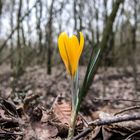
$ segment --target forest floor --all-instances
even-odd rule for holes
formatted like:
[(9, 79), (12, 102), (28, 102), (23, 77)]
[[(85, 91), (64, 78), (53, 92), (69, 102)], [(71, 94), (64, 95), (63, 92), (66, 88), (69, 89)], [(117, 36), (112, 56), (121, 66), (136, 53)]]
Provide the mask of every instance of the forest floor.
[[(46, 67), (35, 66), (27, 68), (24, 74), (15, 80), (9, 67), (5, 64), (0, 66), (0, 127), (0, 139), (12, 139), (20, 140), (18, 139), (29, 140), (57, 140), (66, 139), (68, 127), (70, 116), (70, 100), (71, 96), (70, 92), (69, 77), (62, 66), (53, 67), (51, 75), (46, 75)], [(97, 119), (106, 119), (111, 118), (117, 113), (121, 116), (135, 114), (139, 114), (140, 104), (140, 66), (138, 66), (137, 79), (137, 87), (135, 87), (132, 69), (130, 67), (120, 68), (100, 68), (97, 73), (95, 77), (94, 81), (89, 90), (88, 93), (81, 106), (80, 112), (78, 117), (75, 135), (77, 136), (80, 132), (84, 131), (87, 126), (88, 128), (88, 123)], [(117, 123), (108, 125), (94, 127), (90, 133), (84, 135), (81, 139), (88, 140), (109, 140), (132, 139), (130, 138), (140, 139), (140, 122), (139, 120), (133, 121)], [(80, 68), (80, 83), (81, 83), (85, 73), (86, 68), (82, 65)], [(123, 113), (119, 112), (123, 110)]]

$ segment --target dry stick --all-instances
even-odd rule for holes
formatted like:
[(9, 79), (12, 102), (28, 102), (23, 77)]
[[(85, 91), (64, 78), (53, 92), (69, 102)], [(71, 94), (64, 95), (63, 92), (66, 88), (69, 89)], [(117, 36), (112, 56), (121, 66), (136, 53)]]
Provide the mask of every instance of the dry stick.
[(97, 101), (101, 100), (102, 101), (110, 101), (114, 102), (115, 101), (123, 101), (136, 102), (140, 102), (140, 100), (135, 100), (127, 99), (119, 98), (115, 99), (107, 98), (102, 99), (98, 98), (94, 98), (95, 102), (97, 99)]
[[(1, 46), (0, 49), (0, 53), (6, 45), (8, 41), (12, 36), (18, 28), (18, 24), (11, 32), (7, 38)], [(20, 22), (21, 23), (25, 18), (27, 16), (31, 13), (33, 9), (37, 4), (39, 1), (40, 0), (37, 0), (30, 10), (29, 11), (25, 13), (23, 17), (21, 17)]]
[(126, 121), (140, 120), (140, 115), (139, 114), (136, 114), (132, 115), (127, 115), (119, 116), (115, 116), (110, 119), (107, 119), (107, 118), (104, 120), (97, 120), (90, 122), (89, 121), (89, 126), (96, 126), (107, 125), (112, 123), (116, 123)]
[(140, 115), (126, 115), (128, 116), (124, 115), (126, 116), (115, 116), (110, 119), (100, 120), (96, 120), (88, 123), (89, 125), (89, 127), (84, 130), (84, 131), (80, 133), (71, 140), (78, 140), (80, 138), (85, 136), (92, 131), (95, 126), (108, 125), (114, 123), (116, 123), (126, 121), (140, 120)]
[(81, 113), (79, 113), (77, 114), (81, 117), (82, 121), (85, 125), (85, 127), (88, 127), (88, 123)]
[(119, 114), (124, 113), (124, 112), (136, 109), (140, 109), (140, 106), (131, 106), (133, 107), (129, 107), (118, 112), (113, 115), (115, 116)]
[(133, 136), (139, 133), (140, 133), (140, 130), (137, 131), (128, 136), (125, 140), (128, 140)]
[(0, 118), (0, 123), (7, 122), (11, 123), (15, 123), (20, 124), (20, 123), (19, 119), (12, 117), (10, 118), (2, 116), (4, 117)]
[(71, 140), (76, 140), (80, 139), (80, 138), (85, 136), (91, 132), (92, 130), (92, 128), (88, 127), (90, 128), (87, 128), (76, 136)]
[(18, 135), (23, 136), (24, 134), (23, 133), (19, 133), (7, 132), (0, 132), (0, 135)]

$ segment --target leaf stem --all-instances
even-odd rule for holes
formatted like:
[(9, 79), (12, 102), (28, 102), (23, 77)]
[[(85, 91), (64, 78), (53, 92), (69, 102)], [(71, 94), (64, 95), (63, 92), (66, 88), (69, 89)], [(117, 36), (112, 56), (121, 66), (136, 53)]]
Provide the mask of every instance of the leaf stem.
[(77, 114), (77, 109), (76, 109), (78, 98), (79, 85), (78, 78), (78, 69), (74, 78), (71, 78), (71, 88), (72, 100), (72, 104), (71, 119), (70, 126), (68, 136), (68, 140), (71, 140), (73, 138), (74, 134), (76, 120)]
[(68, 134), (68, 140), (71, 140), (72, 139), (74, 135), (75, 125), (77, 115), (77, 111), (73, 111), (75, 112), (72, 112), (71, 117), (71, 121)]
[(72, 113), (74, 111), (75, 105), (75, 91), (74, 86), (75, 88), (74, 83), (74, 78), (72, 78), (71, 81), (71, 89), (72, 101)]

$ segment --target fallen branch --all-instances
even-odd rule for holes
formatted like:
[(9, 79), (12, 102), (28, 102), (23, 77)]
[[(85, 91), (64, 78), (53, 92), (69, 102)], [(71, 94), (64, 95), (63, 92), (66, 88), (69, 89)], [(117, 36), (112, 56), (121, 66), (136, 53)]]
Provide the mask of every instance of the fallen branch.
[(118, 112), (113, 115), (115, 116), (122, 113), (132, 110), (136, 109), (140, 109), (140, 106), (131, 106), (133, 107), (129, 107)]
[(140, 120), (140, 115), (135, 115), (137, 114), (133, 115), (127, 115), (119, 116), (115, 116), (110, 119), (109, 117), (109, 119), (105, 118), (104, 120), (96, 120), (88, 123), (90, 127), (91, 126), (97, 126), (106, 125), (110, 124), (115, 123), (126, 121)]
[(7, 122), (8, 123), (12, 123), (19, 124), (20, 123), (19, 119), (12, 117), (10, 118), (2, 116), (4, 117), (0, 118), (0, 123)]
[(112, 99), (114, 98), (102, 98), (104, 99), (99, 98), (95, 98), (92, 100), (96, 102), (97, 101), (104, 101), (109, 102), (107, 101), (112, 102), (117, 102), (122, 101), (135, 102), (140, 102), (140, 100), (134, 100), (128, 99), (118, 98)]
[(0, 136), (3, 135), (1, 136), (6, 135), (18, 135), (23, 136), (23, 133), (19, 133), (11, 132), (0, 132)]
[(121, 116), (113, 116), (113, 117), (108, 119), (108, 118), (103, 119), (101, 120), (99, 119), (88, 123), (89, 125), (89, 127), (87, 128), (72, 139), (72, 140), (76, 140), (80, 139), (80, 138), (85, 136), (90, 133), (93, 129), (94, 128), (97, 126), (108, 125), (112, 124), (113, 123), (117, 123), (121, 122), (128, 121), (140, 120), (140, 115), (125, 115)]
[(71, 140), (76, 140), (80, 139), (80, 138), (85, 136), (90, 133), (93, 129), (94, 128), (89, 128), (91, 127), (87, 128), (76, 136)]
[(125, 140), (130, 140), (131, 137), (139, 133), (140, 133), (140, 130), (137, 131), (128, 136)]

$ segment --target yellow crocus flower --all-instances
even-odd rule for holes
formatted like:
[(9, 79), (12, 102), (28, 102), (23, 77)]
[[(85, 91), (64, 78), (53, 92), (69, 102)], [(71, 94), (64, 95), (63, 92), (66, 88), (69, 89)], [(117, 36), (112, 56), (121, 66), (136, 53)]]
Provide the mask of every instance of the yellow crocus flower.
[(62, 32), (59, 36), (58, 41), (58, 45), (60, 54), (65, 65), (68, 72), (71, 76), (73, 78), (76, 72), (78, 67), (78, 63), (83, 49), (84, 43), (84, 37), (81, 31), (80, 34), (80, 42), (78, 39), (75, 35), (70, 36), (72, 37), (68, 37), (68, 35), (64, 32)]

